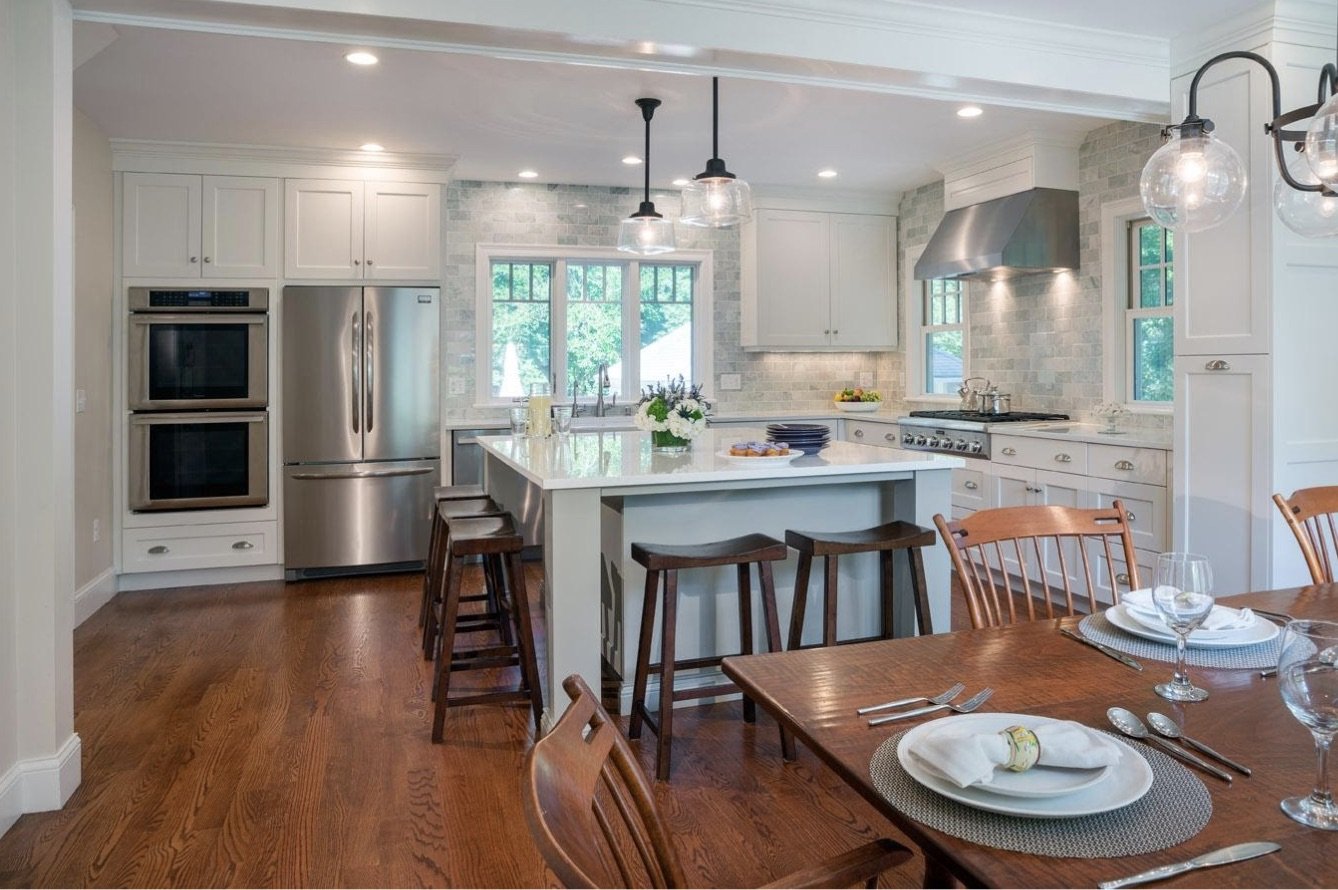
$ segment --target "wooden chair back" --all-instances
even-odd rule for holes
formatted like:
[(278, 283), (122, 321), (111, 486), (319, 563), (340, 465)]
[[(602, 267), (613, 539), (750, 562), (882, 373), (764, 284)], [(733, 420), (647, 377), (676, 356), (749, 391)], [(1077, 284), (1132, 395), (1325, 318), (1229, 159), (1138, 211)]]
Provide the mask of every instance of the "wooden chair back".
[(527, 757), (522, 793), (526, 818), (535, 841), (549, 867), (566, 887), (684, 887), (684, 876), (665, 825), (656, 808), (650, 783), (618, 728), (585, 682), (575, 674), (562, 683), (572, 701), (553, 729), (536, 743)]
[(1338, 561), (1338, 527), (1334, 518), (1338, 513), (1338, 486), (1326, 486), (1296, 490), (1289, 500), (1278, 493), (1272, 497), (1297, 541), (1315, 584), (1334, 582), (1334, 568)]
[[(1077, 614), (1080, 601), (1091, 614), (1102, 608), (1096, 596), (1099, 581), (1104, 579), (1116, 603), (1122, 586), (1132, 589), (1140, 586), (1132, 535), (1123, 504), (1117, 499), (1111, 508), (1082, 509), (1059, 506), (1024, 506), (981, 510), (954, 522), (936, 514), (934, 521), (951, 556), (952, 565), (966, 595), (972, 626), (978, 628), (1056, 617), (1055, 593), (1062, 593), (1065, 615)], [(1127, 586), (1118, 580), (1121, 563), (1128, 578)], [(1104, 572), (1093, 563), (1104, 561)]]

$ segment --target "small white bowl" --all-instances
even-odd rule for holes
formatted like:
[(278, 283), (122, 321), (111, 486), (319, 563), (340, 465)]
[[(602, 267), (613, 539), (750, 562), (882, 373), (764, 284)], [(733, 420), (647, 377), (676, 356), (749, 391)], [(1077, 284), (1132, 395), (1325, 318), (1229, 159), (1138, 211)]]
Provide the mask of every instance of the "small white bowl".
[(850, 413), (869, 413), (876, 412), (882, 406), (882, 402), (856, 402), (838, 401), (834, 400), (834, 404), (838, 410)]

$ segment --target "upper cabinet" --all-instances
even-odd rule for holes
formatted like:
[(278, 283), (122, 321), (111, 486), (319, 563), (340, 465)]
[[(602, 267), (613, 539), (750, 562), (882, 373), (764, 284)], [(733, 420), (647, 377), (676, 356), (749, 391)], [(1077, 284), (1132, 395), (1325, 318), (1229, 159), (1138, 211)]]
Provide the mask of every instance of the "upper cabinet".
[(127, 172), (123, 178), (122, 275), (131, 277), (275, 278), (279, 273), (279, 179)]
[(327, 180), (289, 180), (285, 182), (286, 233), (285, 238), (285, 276), (289, 278), (417, 280), (439, 278), (440, 198), (439, 185)]
[(741, 232), (741, 339), (743, 347), (757, 349), (841, 350), (890, 349), (896, 345), (896, 315), (894, 277), (895, 217), (888, 216), (761, 208)]

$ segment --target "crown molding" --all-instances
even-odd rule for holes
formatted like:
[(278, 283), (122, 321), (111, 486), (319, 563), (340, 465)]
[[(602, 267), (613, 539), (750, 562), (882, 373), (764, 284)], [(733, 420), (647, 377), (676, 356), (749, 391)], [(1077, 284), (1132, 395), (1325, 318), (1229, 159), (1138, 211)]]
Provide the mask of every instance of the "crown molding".
[(456, 160), (455, 156), (390, 152), (372, 153), (339, 149), (111, 139), (113, 171), (176, 173), (180, 172), (283, 176), (317, 178), (358, 170), (361, 178), (369, 180), (409, 180), (421, 182), (447, 183)]
[(835, 190), (824, 188), (769, 188), (753, 186), (753, 206), (762, 209), (793, 210), (809, 210), (844, 213), (898, 216), (902, 193)]
[(1208, 59), (1222, 52), (1239, 49), (1256, 50), (1272, 42), (1334, 50), (1338, 36), (1335, 32), (1334, 7), (1332, 0), (1273, 0), (1198, 33), (1180, 37), (1171, 42), (1170, 73), (1172, 78), (1194, 73)]
[(1013, 160), (1022, 155), (1029, 154), (1037, 146), (1073, 152), (1075, 159), (1078, 148), (1087, 137), (1087, 133), (1067, 134), (1056, 134), (1030, 130), (1019, 136), (968, 152), (943, 159), (936, 168), (946, 179), (952, 179), (995, 166), (1001, 161)]

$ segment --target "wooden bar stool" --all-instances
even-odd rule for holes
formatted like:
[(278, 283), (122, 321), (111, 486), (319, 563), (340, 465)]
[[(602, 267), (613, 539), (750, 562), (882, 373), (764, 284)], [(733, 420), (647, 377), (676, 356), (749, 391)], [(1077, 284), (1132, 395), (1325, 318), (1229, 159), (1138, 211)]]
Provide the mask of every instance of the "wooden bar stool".
[[(786, 544), (799, 551), (788, 645), (789, 649), (800, 649), (811, 569), (814, 558), (820, 556), (824, 558), (824, 585), (823, 646), (892, 638), (894, 593), (892, 560), (895, 552), (905, 551), (909, 560), (911, 581), (920, 634), (932, 634), (932, 627), (921, 548), (935, 545), (935, 532), (907, 522), (896, 521), (870, 528), (845, 532), (814, 532), (786, 531)], [(881, 635), (875, 637), (838, 641), (836, 637), (838, 598), (838, 558), (841, 554), (878, 552), (880, 564)]]
[[(667, 780), (670, 774), (673, 702), (738, 691), (732, 681), (705, 688), (674, 690), (675, 670), (719, 666), (722, 656), (677, 660), (675, 656), (676, 619), (678, 570), (733, 565), (737, 566), (741, 653), (753, 653), (752, 606), (749, 565), (757, 563), (769, 652), (780, 651), (781, 643), (771, 562), (786, 559), (788, 552), (784, 543), (763, 534), (752, 534), (719, 542), (691, 545), (631, 544), (631, 557), (647, 570), (628, 737), (639, 739), (643, 722), (657, 735), (657, 778)], [(657, 588), (663, 575), (661, 661), (652, 665), (650, 656), (656, 612)], [(651, 715), (645, 704), (648, 675), (657, 672), (661, 677), (658, 717)], [(743, 702), (745, 721), (755, 722), (756, 704), (745, 695)], [(793, 759), (793, 743), (788, 734), (782, 730), (782, 743), (788, 759)]]
[[(424, 629), (422, 640), (423, 657), (428, 659), (432, 658), (434, 638), (437, 632), (434, 604), (442, 600), (445, 575), (445, 544), (450, 523), (459, 518), (509, 515), (490, 498), (485, 496), (477, 498), (443, 499), (436, 503), (427, 559), (424, 574), (424, 582), (420, 607), (420, 624)], [(485, 595), (491, 595), (493, 584), (489, 576)], [(490, 573), (490, 567), (484, 563), (485, 577)]]
[[(530, 702), (537, 731), (542, 720), (543, 706), (527, 591), (521, 557), (524, 541), (509, 515), (489, 517), (456, 518), (450, 522), (444, 547), (446, 580), (442, 599), (434, 605), (440, 631), (436, 637), (433, 697), (435, 701), (432, 732), (432, 742), (442, 742), (445, 714), (447, 707), (520, 700)], [(502, 634), (501, 644), (456, 650), (456, 634), (492, 629), (491, 622), (480, 622), (477, 615), (461, 614), (460, 605), (469, 598), (461, 595), (463, 565), (468, 556), (483, 557), (486, 577), (493, 578), (499, 620), (510, 624), (511, 635)], [(457, 671), (514, 667), (520, 667), (519, 688), (488, 691), (450, 698), (451, 675)]]
[(437, 511), (437, 506), (444, 501), (484, 500), (488, 497), (482, 486), (472, 485), (438, 486), (434, 488), (434, 503), (427, 558), (425, 562), (424, 583), (418, 625), (423, 628), (429, 615), (431, 590), (434, 583), (433, 568), (438, 562), (440, 558), (439, 548), (443, 539), (444, 527)]

